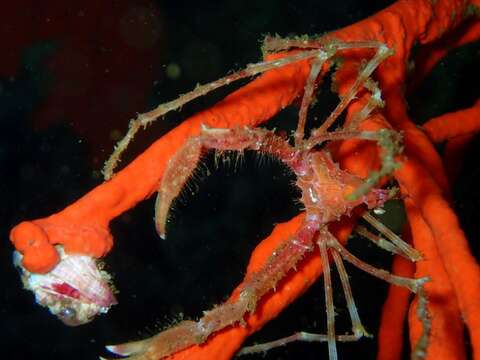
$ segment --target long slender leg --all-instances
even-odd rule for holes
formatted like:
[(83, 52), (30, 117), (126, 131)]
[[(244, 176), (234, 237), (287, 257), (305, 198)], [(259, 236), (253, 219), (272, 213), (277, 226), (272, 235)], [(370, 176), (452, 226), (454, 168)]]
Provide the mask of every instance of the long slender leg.
[(167, 113), (180, 108), (187, 103), (210, 92), (240, 79), (254, 76), (272, 69), (278, 68), (307, 59), (314, 58), (323, 58), (327, 60), (335, 55), (337, 51), (350, 49), (369, 48), (378, 48), (377, 53), (362, 71), (359, 77), (349, 93), (353, 94), (349, 99), (342, 100), (336, 110), (337, 116), (333, 112), (328, 121), (331, 123), (320, 132), (324, 132), (328, 128), (348, 104), (356, 93), (362, 84), (376, 68), (380, 62), (390, 54), (390, 50), (382, 43), (374, 41), (363, 41), (345, 42), (329, 39), (324, 41), (310, 42), (301, 41), (299, 42), (292, 41), (283, 46), (283, 49), (296, 48), (309, 48), (313, 50), (306, 50), (284, 58), (268, 61), (261, 62), (254, 64), (249, 64), (245, 69), (235, 72), (217, 80), (207, 84), (198, 86), (193, 90), (171, 101), (161, 104), (154, 109), (146, 113), (140, 114), (134, 119), (130, 121), (128, 130), (126, 134), (117, 144), (112, 154), (105, 164), (103, 169), (103, 173), (105, 180), (111, 179), (114, 170), (120, 160), (120, 156), (126, 149), (141, 127), (145, 127)]
[(327, 58), (326, 55), (312, 60), (310, 72), (305, 84), (304, 93), (301, 104), (299, 112), (299, 119), (296, 131), (294, 136), (295, 140), (295, 145), (300, 145), (304, 137), (304, 132), (308, 110), (313, 98), (314, 90), (316, 85), (317, 79)]
[[(243, 347), (236, 355), (243, 355), (256, 353), (265, 352), (278, 347), (287, 345), (287, 344), (298, 341), (309, 342), (327, 342), (328, 335), (322, 334), (317, 334), (306, 332), (298, 332), (289, 336), (269, 342)], [(336, 335), (335, 340), (339, 342), (347, 342), (356, 341), (360, 338), (354, 335)]]
[[(305, 332), (298, 332), (290, 336), (266, 343), (245, 347), (237, 355), (241, 355), (262, 352), (297, 341), (316, 342), (328, 342), (330, 360), (337, 358), (336, 341), (344, 342), (351, 341), (356, 341), (365, 336), (371, 336), (365, 329), (361, 322), (353, 297), (347, 273), (342, 260), (342, 257), (359, 268), (373, 275), (393, 284), (400, 286), (409, 288), (413, 292), (423, 293), (422, 286), (427, 280), (427, 278), (415, 279), (406, 278), (394, 275), (384, 270), (378, 269), (360, 260), (347, 251), (327, 230), (323, 229), (317, 242), (320, 252), (324, 274), (325, 294), (327, 313), (327, 334), (316, 334)], [(328, 260), (328, 252), (329, 250), (339, 273), (352, 324), (352, 335), (335, 335), (334, 322), (334, 308), (331, 284), (330, 266)], [(428, 331), (428, 326), (424, 326)]]
[(331, 253), (339, 273), (349, 313), (352, 323), (352, 331), (354, 335), (358, 338), (365, 336), (371, 336), (365, 329), (361, 322), (354, 300), (347, 273), (345, 268), (341, 257), (334, 248)]
[(289, 50), (294, 48), (299, 49), (307, 49), (322, 48), (328, 51), (332, 51), (333, 52), (350, 49), (361, 49), (370, 48), (375, 49), (385, 44), (384, 43), (372, 40), (366, 41), (359, 41), (345, 42), (330, 38), (323, 37), (315, 39), (311, 39), (307, 37), (293, 38), (282, 38), (278, 36), (267, 36), (264, 40), (262, 47), (263, 52), (274, 53)]
[(404, 241), (397, 235), (369, 213), (362, 214), (362, 216), (368, 223), (374, 227), (386, 237), (400, 250), (400, 254), (412, 261), (418, 261), (422, 259), (420, 252), (412, 247)]
[(381, 237), (370, 232), (368, 229), (361, 225), (356, 225), (355, 232), (372, 242), (380, 248), (394, 254), (406, 257), (408, 259), (394, 244)]
[[(313, 139), (311, 138), (307, 140), (307, 147), (310, 148), (326, 141), (332, 141), (350, 139), (355, 138), (374, 141), (380, 141), (384, 135), (380, 135), (378, 131), (368, 131), (346, 130), (340, 130), (333, 132), (327, 132), (320, 134), (314, 138), (315, 143), (312, 143), (312, 147), (309, 142)], [(392, 130), (383, 129), (390, 134), (392, 143), (395, 139), (401, 135), (394, 135), (398, 133)]]
[[(337, 353), (335, 337), (335, 313), (334, 309), (332, 288), (330, 267), (329, 262), (327, 251), (327, 244), (325, 239), (321, 235), (317, 243), (319, 247), (320, 251), (323, 271), (324, 285), (325, 299), (326, 303), (327, 323), (327, 338), (329, 354), (329, 360), (335, 360), (338, 358)], [(322, 232), (328, 231), (327, 229)]]
[(328, 342), (330, 360), (337, 358), (336, 341), (344, 342), (351, 341), (357, 341), (363, 336), (370, 336), (364, 328), (362, 324), (355, 305), (347, 273), (340, 256), (335, 249), (331, 248), (331, 253), (340, 276), (352, 324), (353, 335), (335, 335), (334, 322), (334, 308), (331, 281), (330, 267), (327, 252), (327, 246), (328, 236), (325, 236), (328, 230), (322, 229), (320, 237), (316, 240), (320, 250), (324, 275), (324, 281), (327, 315), (327, 335), (304, 332), (298, 332), (290, 336), (273, 341), (242, 348), (238, 355), (251, 354), (251, 353), (264, 352), (277, 347), (282, 346), (295, 341), (318, 342)]
[(375, 55), (360, 72), (356, 80), (347, 93), (342, 96), (340, 102), (330, 115), (321, 126), (312, 132), (312, 138), (319, 134), (325, 133), (338, 117), (343, 112), (350, 102), (354, 99), (360, 88), (382, 61), (392, 54), (392, 50), (388, 48), (385, 44), (380, 44)]
[(421, 286), (429, 279), (427, 278), (423, 278), (415, 279), (407, 278), (391, 274), (391, 273), (385, 270), (377, 268), (371, 265), (364, 262), (356, 257), (352, 254), (344, 247), (339, 243), (337, 239), (330, 234), (328, 239), (327, 246), (335, 249), (342, 257), (344, 259), (351, 263), (358, 268), (376, 277), (395, 285), (407, 288), (415, 294)]
[(120, 156), (126, 149), (141, 127), (145, 127), (164, 115), (179, 108), (197, 98), (207, 94), (214, 90), (227, 85), (240, 79), (254, 76), (272, 69), (278, 68), (304, 60), (314, 58), (323, 58), (326, 60), (335, 54), (331, 51), (327, 52), (322, 49), (314, 49), (297, 53), (293, 55), (278, 59), (251, 64), (244, 69), (225, 76), (215, 81), (202, 85), (197, 86), (194, 90), (186, 93), (171, 101), (161, 104), (154, 109), (146, 113), (140, 114), (134, 119), (130, 121), (128, 130), (126, 134), (117, 144), (112, 154), (106, 162), (103, 169), (103, 173), (105, 180), (111, 179), (114, 170), (120, 160)]
[(356, 113), (348, 125), (346, 129), (356, 129), (361, 122), (367, 118), (374, 109), (379, 108), (383, 108), (385, 104), (381, 97), (381, 91), (377, 83), (370, 78), (369, 78), (364, 82), (364, 87), (368, 89), (371, 93), (371, 95), (367, 102), (363, 108), (363, 109)]

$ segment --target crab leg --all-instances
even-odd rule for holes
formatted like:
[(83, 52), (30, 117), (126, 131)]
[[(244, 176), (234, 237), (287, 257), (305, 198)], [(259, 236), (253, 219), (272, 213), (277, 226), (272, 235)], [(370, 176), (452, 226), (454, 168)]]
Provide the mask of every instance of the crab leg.
[(299, 119), (297, 127), (294, 136), (296, 146), (300, 145), (303, 140), (304, 136), (304, 132), (306, 121), (308, 109), (312, 101), (316, 83), (319, 75), (325, 62), (328, 58), (325, 53), (321, 53), (317, 58), (312, 61), (310, 72), (305, 85), (304, 92), (304, 96), (302, 97), (302, 101), (299, 112)]
[(399, 251), (399, 254), (405, 257), (414, 262), (418, 261), (422, 259), (420, 252), (412, 247), (404, 241), (397, 235), (391, 230), (375, 218), (375, 217), (368, 213), (361, 215), (366, 221), (389, 239)]
[(169, 209), (173, 200), (177, 197), (197, 166), (203, 151), (210, 149), (214, 149), (222, 151), (229, 150), (236, 150), (240, 151), (249, 149), (271, 154), (285, 161), (295, 156), (295, 149), (280, 138), (267, 130), (246, 128), (238, 129), (214, 129), (203, 126), (200, 135), (191, 139), (182, 147), (178, 153), (169, 160), (159, 187), (158, 194), (155, 206), (155, 222), (157, 231), (161, 238), (165, 238), (165, 228)]
[(385, 104), (381, 96), (381, 91), (377, 83), (370, 78), (367, 78), (364, 83), (364, 87), (368, 89), (371, 93), (370, 97), (364, 107), (360, 111), (356, 113), (346, 127), (348, 129), (356, 129), (360, 123), (368, 117), (371, 113), (371, 112), (377, 108), (383, 108)]
[[(347, 273), (341, 257), (337, 252), (335, 248), (329, 248), (328, 242), (331, 235), (325, 228), (320, 230), (320, 236), (317, 240), (317, 244), (320, 250), (324, 280), (327, 320), (327, 335), (304, 332), (299, 332), (287, 337), (270, 342), (247, 347), (243, 348), (237, 355), (241, 355), (260, 352), (264, 352), (276, 347), (283, 346), (288, 343), (296, 341), (319, 342), (328, 342), (329, 354), (329, 359), (333, 360), (337, 359), (336, 341), (344, 342), (357, 340), (364, 336), (370, 336), (364, 328), (361, 322), (353, 297)], [(328, 255), (329, 249), (339, 273), (352, 324), (352, 335), (336, 335), (334, 326), (335, 316), (332, 289), (331, 273)]]
[[(342, 261), (342, 257), (357, 267), (366, 272), (381, 279), (396, 285), (407, 288), (413, 292), (421, 295), (424, 302), (426, 301), (423, 291), (423, 284), (428, 280), (427, 278), (413, 279), (406, 278), (394, 275), (384, 270), (378, 269), (370, 265), (363, 262), (347, 251), (329, 231), (322, 228), (320, 231), (321, 235), (317, 241), (321, 256), (324, 280), (326, 306), (327, 320), (327, 335), (304, 332), (299, 332), (287, 337), (261, 344), (245, 347), (237, 355), (241, 355), (262, 352), (296, 341), (317, 342), (328, 342), (329, 354), (329, 360), (337, 359), (336, 341), (344, 342), (357, 340), (363, 336), (370, 336), (362, 324), (354, 301), (347, 273)], [(340, 277), (352, 324), (352, 335), (335, 335), (334, 320), (334, 308), (332, 291), (331, 274), (328, 258), (328, 252), (330, 252), (338, 270)], [(425, 315), (420, 318), (424, 321)]]
[(356, 307), (347, 273), (345, 268), (341, 257), (335, 249), (332, 249), (331, 253), (337, 268), (340, 278), (350, 316), (352, 323), (352, 331), (354, 336), (358, 339), (364, 336), (370, 336), (362, 324)]
[(354, 99), (360, 88), (378, 66), (384, 60), (394, 52), (384, 44), (379, 44), (375, 55), (359, 73), (354, 83), (345, 95), (342, 96), (340, 101), (337, 106), (319, 128), (311, 132), (313, 137), (326, 132), (353, 99)]
[[(106, 181), (110, 179), (122, 155), (141, 127), (145, 127), (166, 114), (179, 108), (197, 98), (205, 95), (217, 89), (243, 78), (252, 77), (270, 70), (280, 68), (303, 60), (314, 59), (322, 59), (323, 62), (335, 56), (338, 51), (351, 49), (376, 48), (377, 52), (361, 72), (355, 83), (330, 116), (320, 129), (321, 133), (325, 132), (354, 97), (360, 87), (383, 60), (392, 53), (385, 44), (374, 41), (361, 41), (343, 42), (332, 39), (319, 42), (295, 42), (283, 44), (282, 49), (288, 50), (292, 48), (308, 48), (312, 49), (286, 56), (282, 58), (247, 65), (245, 69), (235, 72), (217, 80), (206, 84), (197, 86), (194, 90), (180, 96), (178, 98), (162, 104), (150, 111), (139, 115), (130, 121), (128, 130), (124, 137), (119, 141), (110, 157), (106, 162), (102, 172)], [(314, 88), (315, 77), (310, 85), (305, 85)], [(264, 49), (268, 50), (266, 44)]]
[[(327, 320), (327, 338), (329, 354), (329, 359), (334, 360), (338, 359), (335, 338), (335, 312), (334, 308), (332, 288), (330, 266), (327, 251), (327, 241), (322, 237), (317, 241), (317, 245), (319, 246), (322, 264), (324, 281), (324, 289), (326, 306)], [(328, 232), (328, 230), (323, 230), (322, 233)]]
[(328, 58), (334, 55), (334, 53), (326, 52), (322, 49), (315, 49), (298, 53), (281, 58), (247, 65), (245, 69), (235, 72), (217, 80), (206, 84), (197, 86), (194, 90), (180, 96), (176, 99), (162, 104), (147, 113), (140, 114), (134, 119), (130, 121), (128, 130), (124, 137), (118, 142), (111, 156), (106, 162), (104, 166), (103, 173), (106, 181), (113, 176), (113, 171), (119, 162), (121, 156), (135, 136), (141, 127), (145, 127), (149, 125), (159, 118), (170, 112), (180, 108), (193, 100), (238, 80), (257, 75), (273, 69), (280, 68), (304, 60), (315, 58)]
[(378, 278), (388, 282), (395, 285), (403, 287), (408, 288), (411, 292), (416, 293), (427, 280), (428, 282), (428, 278), (424, 278), (414, 279), (398, 276), (391, 273), (387, 271), (382, 269), (378, 269), (373, 266), (366, 263), (359, 259), (349, 252), (346, 248), (341, 245), (335, 237), (329, 234), (328, 244), (327, 242), (328, 247), (335, 249), (341, 256), (344, 259), (351, 263), (358, 268)]
[(265, 266), (244, 280), (244, 284), (237, 299), (222, 304), (209, 311), (205, 312), (203, 317), (198, 321), (183, 321), (175, 326), (148, 339), (117, 345), (107, 346), (108, 350), (119, 355), (132, 355), (128, 360), (136, 360), (159, 359), (193, 345), (203, 343), (211, 334), (236, 323), (242, 323), (247, 312), (254, 313), (258, 300), (268, 292), (275, 288), (277, 284), (305, 255), (313, 249), (314, 239), (318, 229), (317, 224), (306, 221), (292, 237), (280, 245), (272, 254)]
[(164, 173), (155, 203), (155, 225), (157, 232), (163, 240), (165, 237), (165, 227), (166, 217), (172, 202), (178, 195), (186, 182), (197, 166), (201, 156), (202, 146), (202, 141), (201, 137), (195, 137), (189, 139), (185, 145), (170, 159)]
[(399, 255), (409, 259), (406, 255), (401, 252), (399, 248), (398, 248), (393, 244), (380, 236), (376, 235), (371, 232), (365, 227), (361, 225), (356, 225), (355, 232), (360, 235), (374, 243), (376, 246), (393, 254)]

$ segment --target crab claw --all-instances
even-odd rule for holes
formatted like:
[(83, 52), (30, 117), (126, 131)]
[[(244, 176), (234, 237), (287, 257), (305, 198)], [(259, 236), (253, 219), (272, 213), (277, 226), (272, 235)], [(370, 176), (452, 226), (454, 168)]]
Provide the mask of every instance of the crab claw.
[(141, 353), (144, 352), (149, 342), (147, 338), (146, 340), (142, 340), (130, 342), (122, 344), (114, 345), (110, 345), (106, 346), (106, 349), (112, 353), (117, 355), (124, 356), (128, 356)]

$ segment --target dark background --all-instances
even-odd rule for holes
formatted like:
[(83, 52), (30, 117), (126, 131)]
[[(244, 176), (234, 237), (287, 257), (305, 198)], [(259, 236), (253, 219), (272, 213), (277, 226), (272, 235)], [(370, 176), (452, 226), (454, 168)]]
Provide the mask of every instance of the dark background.
[[(285, 221), (298, 212), (297, 191), (291, 186), (292, 176), (276, 161), (248, 153), (240, 166), (225, 162), (216, 167), (210, 155), (204, 161), (212, 175), (199, 171), (199, 180), (193, 181), (194, 195), (187, 192), (175, 204), (166, 242), (157, 238), (153, 223), (153, 199), (146, 201), (112, 222), (111, 226), (116, 242), (114, 249), (106, 259), (108, 270), (114, 274), (120, 304), (90, 324), (76, 328), (68, 328), (35, 303), (32, 294), (23, 290), (11, 260), (13, 248), (8, 240), (9, 229), (21, 220), (43, 217), (60, 210), (102, 182), (99, 172), (119, 135), (125, 132), (129, 118), (194, 87), (196, 83), (205, 83), (260, 59), (260, 45), (264, 35), (277, 33), (282, 36), (324, 33), (360, 20), (387, 6), (389, 1), (340, 0), (333, 4), (321, 1), (228, 1), (204, 4), (191, 1), (142, 1), (87, 2), (19, 1), (3, 5), (0, 32), (3, 48), (0, 58), (0, 235), (0, 272), (3, 286), (0, 292), (0, 357), (18, 359), (97, 359), (105, 345), (149, 336), (180, 318), (196, 318), (205, 310), (224, 300), (241, 280), (251, 251), (260, 240), (269, 234), (274, 223)], [(438, 66), (433, 73), (410, 99), (411, 115), (420, 122), (430, 117), (470, 105), (478, 97), (480, 81), (478, 71), (479, 43), (457, 50)], [(273, 340), (300, 330), (325, 333), (323, 285), (321, 280), (301, 298), (248, 342)], [(477, 162), (480, 146), (477, 140), (471, 147), (465, 169), (455, 188), (455, 204), (478, 256), (478, 216), (480, 171)], [(367, 330), (375, 334), (387, 285), (349, 266), (355, 297)], [(140, 134), (124, 159), (131, 159), (183, 118), (215, 102), (228, 92), (230, 88), (196, 101)], [(327, 345), (299, 343), (268, 352), (267, 359), (315, 359), (327, 357)], [(340, 358), (375, 358), (376, 339), (363, 339), (356, 343), (339, 345)], [(373, 264), (387, 267), (391, 258), (360, 239), (354, 238), (349, 243), (351, 250)], [(350, 330), (343, 299), (339, 294), (335, 300), (338, 307), (338, 332)], [(282, 124), (287, 130), (294, 126), (296, 108), (284, 111), (270, 126)], [(320, 117), (337, 101), (325, 86), (326, 93), (316, 108)], [(263, 355), (255, 355), (247, 359), (260, 359)]]

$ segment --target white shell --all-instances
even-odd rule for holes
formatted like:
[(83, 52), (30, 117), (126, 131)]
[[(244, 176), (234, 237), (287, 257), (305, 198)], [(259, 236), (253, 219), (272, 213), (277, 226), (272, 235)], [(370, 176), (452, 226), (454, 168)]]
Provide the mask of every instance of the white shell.
[(56, 247), (61, 259), (53, 270), (46, 274), (29, 273), (21, 264), (22, 254), (14, 252), (14, 265), (20, 268), (22, 280), (25, 288), (32, 291), (35, 295), (36, 301), (41, 305), (49, 308), (50, 312), (55, 315), (66, 324), (72, 326), (84, 324), (90, 321), (99, 313), (106, 313), (112, 305), (117, 303), (111, 287), (111, 277), (106, 271), (100, 270), (96, 259), (86, 255), (72, 255), (66, 254), (61, 246)]

